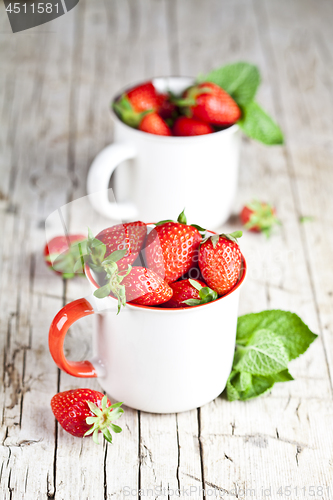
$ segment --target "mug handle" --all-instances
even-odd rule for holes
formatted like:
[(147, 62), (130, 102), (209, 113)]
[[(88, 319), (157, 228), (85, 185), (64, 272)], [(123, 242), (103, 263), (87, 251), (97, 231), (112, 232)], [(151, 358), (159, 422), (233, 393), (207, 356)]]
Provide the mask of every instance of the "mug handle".
[(64, 353), (63, 346), (66, 334), (70, 326), (79, 319), (92, 314), (95, 312), (92, 306), (88, 300), (84, 298), (80, 298), (68, 304), (61, 309), (54, 318), (51, 324), (49, 332), (49, 349), (53, 359), (59, 368), (71, 375), (77, 377), (87, 377), (85, 378), (97, 377), (97, 371), (91, 362), (87, 360), (78, 362), (67, 360)]
[(120, 163), (126, 160), (134, 158), (137, 153), (135, 147), (128, 143), (112, 144), (103, 149), (95, 158), (90, 168), (87, 179), (87, 192), (91, 203), (94, 209), (102, 215), (115, 220), (135, 220), (138, 215), (138, 211), (135, 205), (129, 202), (120, 203), (110, 202), (108, 198), (109, 181), (113, 172)]

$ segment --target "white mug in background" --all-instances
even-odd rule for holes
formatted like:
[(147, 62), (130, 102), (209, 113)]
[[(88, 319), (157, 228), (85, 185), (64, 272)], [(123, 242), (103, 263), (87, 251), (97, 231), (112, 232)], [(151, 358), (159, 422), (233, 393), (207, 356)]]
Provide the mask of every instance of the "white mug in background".
[[(229, 216), (237, 187), (239, 155), (239, 130), (237, 124), (225, 129), (211, 134), (187, 137), (174, 137), (153, 135), (130, 127), (121, 121), (113, 111), (115, 124), (114, 135), (114, 143), (108, 146), (97, 155), (90, 168), (87, 181), (88, 196), (99, 191), (99, 196), (91, 197), (91, 203), (97, 212), (114, 220), (128, 221), (138, 219), (145, 221), (175, 218), (185, 207), (188, 220), (203, 227), (218, 228)], [(194, 83), (194, 79), (187, 77), (164, 77), (151, 80), (158, 92), (164, 93), (169, 90), (176, 94), (180, 94), (188, 87)], [(115, 178), (115, 195), (117, 203), (110, 202), (108, 198), (108, 189), (111, 176), (120, 163)]]
[[(99, 300), (93, 295), (73, 301), (58, 312), (51, 325), (49, 335), (49, 345), (51, 354), (57, 366), (74, 377), (97, 377), (101, 386), (113, 400), (123, 402), (134, 409), (157, 413), (169, 413), (186, 411), (199, 407), (213, 400), (224, 390), (232, 365), (235, 347), (238, 305), (240, 288), (244, 281), (246, 273), (246, 263), (244, 257), (239, 282), (229, 293), (215, 301), (202, 305), (180, 309), (172, 309), (142, 306), (128, 303), (117, 316), (117, 300), (110, 296)], [(77, 362), (67, 360), (64, 354), (63, 344), (68, 329), (77, 319), (95, 313), (95, 325), (93, 335), (94, 359)], [(85, 272), (94, 292), (98, 286), (86, 264)]]

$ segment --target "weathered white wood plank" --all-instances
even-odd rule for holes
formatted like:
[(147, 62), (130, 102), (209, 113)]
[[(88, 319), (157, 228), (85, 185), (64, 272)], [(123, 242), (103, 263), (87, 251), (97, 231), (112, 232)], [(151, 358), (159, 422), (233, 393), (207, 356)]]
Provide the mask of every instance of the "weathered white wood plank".
[[(332, 39), (331, 31), (325, 21), (321, 29), (311, 16), (311, 9), (305, 9), (306, 23), (306, 30), (298, 23), (292, 36), (286, 40), (276, 37), (281, 28), (288, 29), (291, 21), (282, 17), (280, 12), (275, 9), (269, 9), (267, 4), (267, 18), (270, 25), (274, 23), (276, 27), (271, 33), (271, 41), (266, 48), (272, 56), (271, 62), (279, 65), (280, 90), (279, 95), (285, 123), (290, 139), (288, 149), (291, 175), (299, 215), (311, 215), (315, 217), (314, 222), (302, 226), (301, 231), (310, 275), (314, 298), (332, 380), (332, 326), (331, 322), (332, 304), (331, 295), (330, 264), (333, 245), (332, 233), (327, 229), (330, 225), (327, 207), (330, 203), (333, 178), (331, 166), (332, 156), (332, 134), (333, 126), (331, 118), (332, 100), (327, 82), (331, 75), (326, 59), (329, 54), (323, 48), (321, 41), (327, 33), (328, 40)], [(287, 112), (293, 102), (302, 110), (302, 123), (300, 124), (298, 114)], [(329, 8), (329, 4), (323, 3), (328, 20), (333, 17), (333, 10)], [(297, 20), (301, 14), (299, 5), (295, 6)], [(314, 44), (308, 44), (309, 34), (313, 36)], [(329, 59), (329, 68), (332, 60)]]

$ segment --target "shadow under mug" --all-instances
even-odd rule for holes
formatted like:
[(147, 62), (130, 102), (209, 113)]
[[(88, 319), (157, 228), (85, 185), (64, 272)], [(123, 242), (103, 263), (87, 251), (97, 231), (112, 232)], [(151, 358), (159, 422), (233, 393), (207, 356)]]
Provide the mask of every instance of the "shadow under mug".
[[(239, 127), (235, 125), (211, 134), (185, 137), (162, 136), (146, 133), (128, 126), (112, 111), (115, 124), (114, 133), (114, 143), (102, 150), (93, 161), (88, 174), (87, 183), (87, 195), (99, 192), (99, 197), (90, 197), (91, 204), (97, 212), (114, 220), (130, 221), (138, 219), (143, 220), (163, 220), (175, 217), (185, 208), (188, 220), (203, 227), (218, 228), (229, 216), (237, 187), (239, 155)], [(157, 90), (164, 93), (169, 90), (176, 94), (180, 94), (194, 82), (194, 78), (184, 77), (153, 78), (152, 82)], [(114, 188), (117, 203), (108, 201), (108, 191), (110, 178), (117, 167)]]
[[(114, 400), (123, 402), (128, 406), (138, 410), (156, 413), (169, 413), (186, 411), (199, 407), (215, 399), (224, 389), (231, 369), (234, 356), (239, 294), (246, 275), (246, 263), (243, 257), (239, 281), (227, 295), (207, 304), (181, 309), (172, 309), (142, 306), (128, 303), (117, 316), (117, 300), (110, 296), (99, 300), (93, 295), (73, 301), (60, 310), (54, 318), (49, 331), (49, 346), (52, 357), (59, 368), (76, 377), (97, 377), (102, 388)], [(95, 323), (93, 335), (94, 359), (77, 362), (67, 360), (64, 354), (63, 345), (68, 328), (77, 320), (91, 314), (95, 315)], [(90, 268), (86, 265), (85, 274), (94, 292), (98, 287), (92, 275)]]

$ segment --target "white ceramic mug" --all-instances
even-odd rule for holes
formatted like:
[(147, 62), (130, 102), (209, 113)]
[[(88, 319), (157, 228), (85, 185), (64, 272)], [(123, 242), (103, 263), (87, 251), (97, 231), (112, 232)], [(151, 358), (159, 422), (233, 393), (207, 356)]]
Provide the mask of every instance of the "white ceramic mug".
[[(238, 284), (226, 295), (211, 303), (182, 309), (170, 309), (127, 304), (116, 316), (117, 300), (111, 297), (96, 299), (94, 295), (76, 300), (59, 311), (51, 324), (49, 336), (49, 345), (51, 354), (57, 366), (74, 377), (97, 377), (101, 386), (113, 400), (120, 401), (133, 408), (149, 412), (164, 413), (181, 412), (199, 407), (213, 400), (224, 390), (232, 365), (234, 353), (239, 293), (246, 274), (246, 264), (244, 259)], [(76, 320), (95, 312), (95, 326), (93, 338), (94, 358), (89, 361), (74, 362), (66, 359), (63, 350), (64, 339), (68, 329)], [(94, 292), (98, 287), (89, 268), (86, 265), (86, 275)]]
[[(187, 137), (172, 137), (149, 134), (130, 127), (122, 122), (113, 111), (113, 116), (115, 123), (114, 142), (99, 153), (91, 165), (87, 182), (88, 195), (99, 192), (99, 196), (91, 198), (91, 203), (97, 212), (114, 220), (162, 220), (175, 218), (185, 207), (189, 221), (205, 227), (216, 228), (226, 221), (230, 213), (237, 186), (239, 155), (239, 130), (237, 124), (213, 134)], [(153, 78), (154, 87), (160, 92), (172, 91), (177, 95), (195, 82), (192, 78), (184, 77)], [(110, 202), (108, 198), (108, 190), (110, 178), (116, 167), (121, 164), (115, 175), (115, 196), (118, 203)]]

